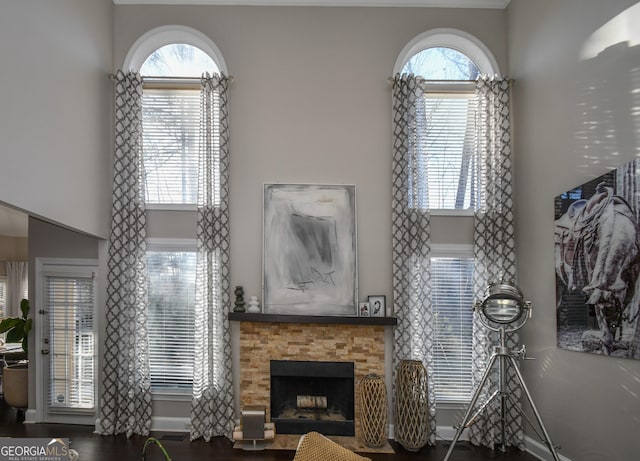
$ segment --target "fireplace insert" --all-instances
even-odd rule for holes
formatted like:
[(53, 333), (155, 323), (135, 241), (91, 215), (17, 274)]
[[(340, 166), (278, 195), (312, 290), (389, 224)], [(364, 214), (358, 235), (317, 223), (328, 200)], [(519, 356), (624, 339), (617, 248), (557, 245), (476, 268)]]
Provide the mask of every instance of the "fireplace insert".
[(354, 412), (354, 362), (285, 361), (273, 359), (270, 363), (271, 387), (271, 420), (276, 424), (276, 433), (300, 434), (315, 431), (328, 435), (355, 435)]

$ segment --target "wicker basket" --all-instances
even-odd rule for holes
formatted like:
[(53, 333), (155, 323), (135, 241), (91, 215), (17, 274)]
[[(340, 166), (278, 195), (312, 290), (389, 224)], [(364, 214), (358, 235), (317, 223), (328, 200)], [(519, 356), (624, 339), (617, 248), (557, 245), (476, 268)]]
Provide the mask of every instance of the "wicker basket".
[(381, 377), (375, 374), (368, 374), (359, 382), (359, 393), (361, 413), (361, 423), (362, 437), (365, 444), (370, 447), (379, 447), (384, 445), (387, 440), (387, 399), (385, 382)]
[(394, 411), (394, 419), (395, 438), (406, 450), (416, 451), (425, 446), (428, 440), (428, 416), (427, 377), (427, 372), (421, 361), (415, 360), (402, 360), (396, 371), (396, 377)]

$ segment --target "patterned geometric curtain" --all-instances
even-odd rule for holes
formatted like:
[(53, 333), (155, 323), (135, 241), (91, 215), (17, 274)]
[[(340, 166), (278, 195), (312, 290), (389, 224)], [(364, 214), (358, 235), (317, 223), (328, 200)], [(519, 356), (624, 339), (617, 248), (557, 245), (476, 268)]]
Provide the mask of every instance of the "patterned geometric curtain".
[(191, 441), (202, 437), (208, 442), (214, 435), (231, 437), (234, 421), (234, 407), (232, 381), (231, 337), (228, 316), (230, 300), (229, 248), (230, 244), (229, 223), (229, 193), (228, 189), (229, 169), (228, 86), (228, 77), (208, 74), (202, 77), (200, 147), (198, 177), (197, 238), (195, 341), (193, 394), (191, 410)]
[(395, 386), (395, 372), (402, 359), (421, 360), (427, 370), (428, 378), (429, 424), (429, 444), (435, 444), (436, 424), (436, 407), (432, 348), (433, 326), (433, 313), (431, 304), (430, 241), (430, 222), (426, 199), (426, 176), (421, 164), (427, 156), (423, 149), (425, 144), (420, 135), (426, 131), (425, 126), (424, 81), (419, 77), (404, 74), (395, 77), (393, 84), (393, 138), (394, 148), (392, 165), (392, 235), (393, 289), (394, 312), (399, 322), (394, 330), (393, 381)]
[(112, 213), (107, 268), (106, 332), (100, 416), (96, 429), (98, 433), (105, 435), (125, 433), (128, 437), (133, 434), (148, 435), (151, 425), (151, 403), (148, 336), (147, 327), (148, 305), (147, 297), (145, 212), (143, 186), (142, 137), (142, 80), (138, 73), (125, 73), (118, 71), (115, 77), (115, 145)]
[[(505, 79), (478, 78), (476, 86), (478, 105), (477, 136), (479, 147), (483, 206), (475, 212), (474, 237), (474, 252), (475, 264), (474, 293), (477, 300), (481, 300), (489, 283), (503, 280), (508, 281), (516, 279), (516, 262), (513, 217), (512, 162), (510, 138), (509, 80)], [(501, 442), (500, 407), (499, 399), (494, 399), (470, 430), (471, 442), (493, 448), (494, 443)], [(475, 315), (473, 339), (473, 375), (476, 386), (483, 375), (498, 338), (497, 334), (486, 329)], [(521, 391), (514, 371), (507, 367), (507, 389), (518, 406), (507, 406), (506, 425), (506, 444), (517, 446), (524, 449), (522, 424), (519, 405)], [(497, 366), (496, 373), (491, 375), (479, 402), (484, 402), (498, 386)], [(518, 333), (507, 334), (507, 347), (514, 350), (518, 345)]]

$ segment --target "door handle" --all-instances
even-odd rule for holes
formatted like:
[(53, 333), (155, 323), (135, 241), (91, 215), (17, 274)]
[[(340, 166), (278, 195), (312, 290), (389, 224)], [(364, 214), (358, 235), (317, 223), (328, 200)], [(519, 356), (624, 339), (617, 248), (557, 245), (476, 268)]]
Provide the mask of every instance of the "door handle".
[(42, 349), (41, 352), (43, 355), (48, 355), (50, 352), (50, 350), (48, 349)]

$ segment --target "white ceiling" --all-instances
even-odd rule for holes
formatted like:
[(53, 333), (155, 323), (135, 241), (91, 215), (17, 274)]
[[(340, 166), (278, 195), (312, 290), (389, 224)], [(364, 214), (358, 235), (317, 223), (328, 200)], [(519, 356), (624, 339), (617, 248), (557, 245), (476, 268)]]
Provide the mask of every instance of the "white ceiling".
[(28, 233), (28, 215), (12, 208), (7, 207), (0, 204), (0, 236), (13, 237), (27, 237)]
[(464, 8), (488, 8), (501, 9), (506, 8), (510, 0), (113, 0), (115, 4), (152, 4), (175, 5), (241, 5), (264, 6), (360, 6), (365, 7), (369, 6), (388, 7), (441, 7)]

